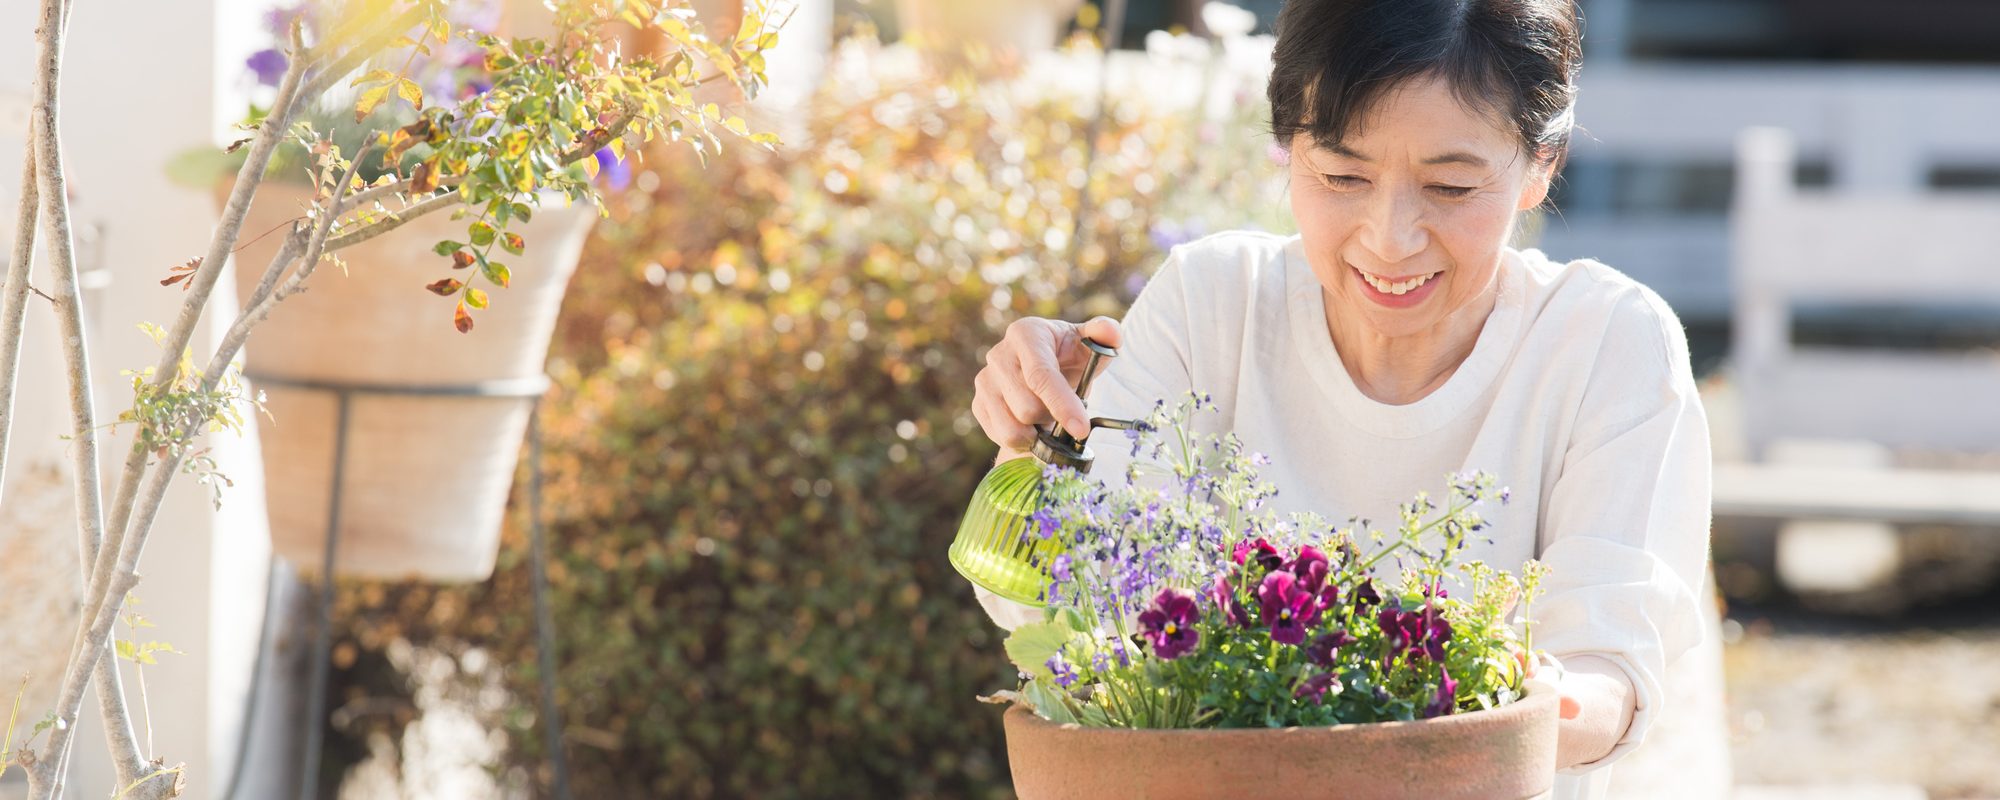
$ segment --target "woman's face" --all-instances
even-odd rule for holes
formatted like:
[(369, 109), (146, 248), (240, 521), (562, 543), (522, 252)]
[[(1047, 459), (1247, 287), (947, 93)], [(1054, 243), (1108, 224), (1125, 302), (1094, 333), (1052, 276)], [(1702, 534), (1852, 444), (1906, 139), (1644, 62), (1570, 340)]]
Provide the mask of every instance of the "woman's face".
[(1306, 134), (1294, 138), (1290, 157), (1292, 207), (1310, 265), (1326, 291), (1329, 313), (1363, 321), (1379, 335), (1392, 338), (1430, 332), (1454, 312), (1476, 304), (1491, 284), (1517, 212), (1537, 206), (1546, 195), (1550, 170), (1534, 165), (1522, 149), (1519, 137), (1491, 114), (1464, 108), (1442, 81), (1420, 77), (1385, 93), (1337, 151), (1317, 146)]

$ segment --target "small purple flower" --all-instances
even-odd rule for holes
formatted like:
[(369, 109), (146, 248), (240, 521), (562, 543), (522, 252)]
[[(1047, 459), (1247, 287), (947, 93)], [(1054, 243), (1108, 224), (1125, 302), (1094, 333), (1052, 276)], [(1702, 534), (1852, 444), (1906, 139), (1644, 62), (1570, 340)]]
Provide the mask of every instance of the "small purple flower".
[(254, 53), (246, 59), (246, 65), (256, 77), (260, 85), (275, 87), (280, 83), (288, 65), (287, 57), (279, 49), (268, 48)]
[(1499, 498), (1502, 504), (1504, 505), (1508, 504), (1511, 498), (1511, 491), (1510, 487), (1503, 487), (1499, 493)]
[(1442, 666), (1440, 670), (1442, 678), (1435, 698), (1423, 711), (1423, 718), (1430, 718), (1452, 714), (1455, 710), (1456, 701), (1455, 696), (1457, 683)]
[(1257, 593), (1262, 621), (1269, 627), (1273, 640), (1284, 644), (1297, 645), (1303, 642), (1307, 629), (1317, 622), (1319, 611), (1315, 594), (1300, 587), (1295, 576), (1288, 572), (1274, 571), (1265, 576), (1258, 588)]
[(1224, 618), (1228, 624), (1239, 627), (1247, 627), (1250, 623), (1246, 608), (1236, 595), (1235, 576), (1231, 575), (1218, 575), (1210, 590), (1210, 597), (1223, 612)]
[(1334, 673), (1328, 672), (1315, 674), (1309, 677), (1295, 690), (1295, 698), (1310, 699), (1316, 704), (1322, 703), (1326, 694), (1330, 692), (1337, 693), (1344, 688)]
[(608, 146), (595, 152), (595, 156), (600, 168), (598, 179), (604, 182), (607, 187), (614, 191), (621, 191), (631, 182), (630, 168), (625, 160), (616, 156)]
[(1077, 682), (1078, 675), (1074, 667), (1059, 652), (1050, 657), (1045, 663), (1054, 676), (1058, 685), (1067, 688)]
[(1357, 641), (1343, 629), (1316, 636), (1305, 648), (1305, 654), (1311, 663), (1324, 667), (1332, 667), (1339, 649)]
[(1167, 588), (1156, 595), (1151, 604), (1138, 618), (1144, 640), (1151, 646), (1155, 655), (1164, 660), (1172, 660), (1192, 649), (1199, 641), (1199, 634), (1194, 625), (1199, 619), (1195, 593), (1179, 588)]
[(1072, 581), (1072, 558), (1067, 552), (1058, 555), (1051, 561), (1050, 574), (1056, 583), (1066, 583)]
[(1044, 507), (1031, 514), (1029, 519), (1033, 523), (1035, 532), (1037, 537), (1044, 540), (1052, 538), (1061, 527), (1061, 523), (1052, 507)]

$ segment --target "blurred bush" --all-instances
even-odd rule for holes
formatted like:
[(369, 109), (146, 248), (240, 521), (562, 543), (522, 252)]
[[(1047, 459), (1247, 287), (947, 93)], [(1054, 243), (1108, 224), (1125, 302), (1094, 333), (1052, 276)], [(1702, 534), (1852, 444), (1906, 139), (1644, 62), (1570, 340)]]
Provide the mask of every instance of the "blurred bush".
[[(1171, 243), (1241, 223), (1284, 224), (1282, 185), (1254, 116), (1218, 121), (1114, 99), (1089, 170), (1095, 203), (1080, 207), (1092, 97), (1024, 78), (931, 80), (870, 44), (841, 47), (836, 74), (777, 154), (730, 153), (703, 168), (661, 148), (638, 169), (637, 190), (619, 198), (572, 286), (550, 362), (556, 388), (543, 407), (553, 609), (559, 634), (559, 691), (576, 797), (969, 797), (1010, 795), (999, 711), (973, 700), (1012, 681), (997, 633), (944, 557), (967, 499), (995, 453), (968, 411), (974, 376), (1007, 322), (1022, 315), (1119, 316)], [(550, 780), (534, 711), (537, 679), (525, 531), (508, 530), (496, 576), (478, 587), (350, 584), (341, 599), (344, 695), (350, 708), (393, 708), (378, 695), (409, 694), (409, 677), (380, 680), (392, 644), (459, 653), (459, 664), (497, 664), (514, 699), (501, 714), (515, 775), (540, 792)], [(346, 714), (348, 740), (407, 720), (408, 713)]]

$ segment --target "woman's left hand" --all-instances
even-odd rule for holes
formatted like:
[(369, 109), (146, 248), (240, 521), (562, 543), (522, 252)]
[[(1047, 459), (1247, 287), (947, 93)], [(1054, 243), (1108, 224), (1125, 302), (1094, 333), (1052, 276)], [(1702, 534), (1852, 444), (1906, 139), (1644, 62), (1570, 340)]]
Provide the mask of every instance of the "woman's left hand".
[[(1559, 718), (1556, 768), (1563, 769), (1598, 760), (1606, 756), (1624, 735), (1635, 713), (1636, 692), (1623, 670), (1611, 661), (1598, 656), (1578, 655), (1562, 659), (1563, 674), (1556, 688), (1559, 695)], [(1535, 676), (1536, 661), (1518, 653), (1530, 678)]]

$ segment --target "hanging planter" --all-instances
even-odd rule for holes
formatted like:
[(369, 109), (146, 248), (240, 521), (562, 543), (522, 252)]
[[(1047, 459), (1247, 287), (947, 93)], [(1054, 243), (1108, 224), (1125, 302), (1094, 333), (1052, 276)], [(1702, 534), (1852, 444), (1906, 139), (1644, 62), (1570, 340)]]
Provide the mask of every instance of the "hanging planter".
[[(463, 235), (466, 222), (435, 213), (340, 252), (347, 274), (327, 264), (299, 294), (277, 305), (246, 352), (246, 371), (265, 394), (270, 418), (259, 418), (273, 550), (301, 569), (319, 570), (330, 516), (338, 405), (335, 392), (286, 386), (291, 382), (433, 389), (540, 380), (557, 312), (597, 211), (586, 202), (564, 207), (561, 196), (545, 196), (530, 220), (509, 226), (532, 244), (512, 263), (512, 283), (480, 317), (477, 335), (463, 335), (453, 328), (447, 301), (422, 289), (440, 271), (431, 244)], [(457, 581), (482, 580), (492, 572), (501, 524), (532, 400), (502, 397), (419, 396), (369, 393), (352, 395), (336, 564), (341, 575)], [(245, 224), (246, 236), (254, 236), (297, 216), (309, 198), (303, 185), (268, 182), (260, 187)], [(236, 255), (238, 297), (248, 296), (282, 240), (273, 234), (243, 247)]]

